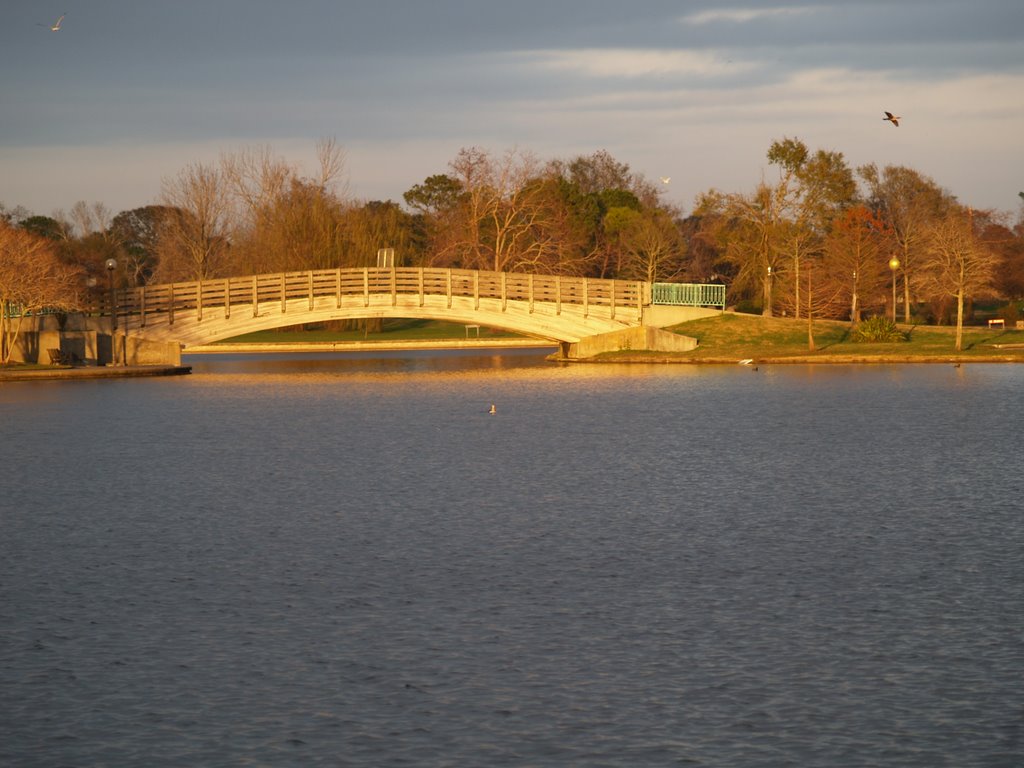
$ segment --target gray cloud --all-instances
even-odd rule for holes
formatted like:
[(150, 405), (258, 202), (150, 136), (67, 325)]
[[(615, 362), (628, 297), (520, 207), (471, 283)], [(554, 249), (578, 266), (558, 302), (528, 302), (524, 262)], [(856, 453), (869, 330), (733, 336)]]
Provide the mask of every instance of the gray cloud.
[[(0, 151), (54, 146), (179, 145), (237, 144), (332, 135), (382, 157), (385, 144), (449, 149), (466, 143), (523, 145), (540, 150), (636, 152), (635, 165), (659, 163), (689, 145), (708, 146), (694, 165), (718, 151), (724, 179), (728, 164), (761, 157), (770, 140), (786, 133), (850, 142), (850, 152), (882, 161), (895, 142), (917, 135), (916, 156), (940, 164), (963, 142), (941, 118), (953, 114), (958, 99), (968, 99), (973, 114), (989, 117), (987, 139), (1012, 157), (1017, 145), (1002, 137), (1024, 130), (1010, 78), (1023, 79), (1024, 5), (1018, 0), (863, 2), (734, 2), (663, 0), (523, 0), (513, 3), (484, 0), (377, 0), (372, 4), (327, 0), (221, 0), (213, 4), (191, 0), (157, 4), (108, 0), (72, 5), (60, 34), (38, 27), (38, 5), (22, 2), (6, 14), (0, 35)], [(882, 106), (916, 111), (898, 133), (877, 135), (873, 117)], [(18, 201), (18, 179), (0, 179), (0, 201)], [(55, 188), (64, 171), (54, 165)], [(441, 171), (448, 157), (437, 157), (435, 165)], [(865, 112), (864, 132), (854, 130)], [(929, 124), (928, 137), (913, 130)], [(410, 178), (393, 195), (420, 179)]]

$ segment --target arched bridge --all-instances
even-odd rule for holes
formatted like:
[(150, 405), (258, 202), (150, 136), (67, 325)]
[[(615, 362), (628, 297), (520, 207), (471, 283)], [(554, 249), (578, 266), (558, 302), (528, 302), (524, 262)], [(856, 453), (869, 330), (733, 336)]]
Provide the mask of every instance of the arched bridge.
[[(145, 343), (171, 342), (187, 353), (188, 348), (259, 330), (329, 320), (371, 318), (417, 318), (443, 320), (499, 328), (560, 343), (564, 356), (581, 356), (580, 342), (647, 326), (653, 329), (700, 315), (701, 311), (654, 316), (651, 303), (652, 285), (645, 282), (470, 270), (422, 268), (368, 268), (322, 270), (256, 275), (182, 283), (152, 285), (117, 292), (114, 302), (118, 341), (124, 350)], [(630, 339), (618, 348), (654, 348)], [(690, 286), (694, 288), (718, 289), (722, 286)]]

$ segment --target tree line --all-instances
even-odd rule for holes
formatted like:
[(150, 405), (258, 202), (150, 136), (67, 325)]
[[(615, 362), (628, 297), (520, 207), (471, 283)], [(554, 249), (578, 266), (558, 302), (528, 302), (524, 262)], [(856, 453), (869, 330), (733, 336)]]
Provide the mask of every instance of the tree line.
[[(114, 258), (118, 287), (208, 279), (232, 275), (375, 265), (378, 248), (394, 248), (397, 265), (464, 268), (639, 280), (723, 283), (736, 307), (765, 314), (859, 320), (868, 313), (909, 321), (961, 324), (973, 301), (992, 298), (1017, 303), (1024, 297), (1024, 214), (1012, 223), (1007, 214), (968, 207), (921, 172), (901, 166), (851, 168), (840, 151), (811, 150), (796, 137), (773, 141), (766, 154), (771, 170), (747, 193), (711, 189), (699, 195), (689, 216), (665, 199), (666, 185), (653, 183), (604, 151), (563, 160), (543, 161), (529, 151), (492, 152), (475, 146), (460, 150), (443, 173), (431, 175), (405, 192), (402, 201), (355, 201), (345, 186), (345, 151), (332, 139), (316, 143), (316, 171), (308, 176), (264, 145), (224, 154), (216, 163), (193, 163), (163, 181), (159, 203), (111, 214), (102, 203), (81, 203), (47, 217), (0, 205), (0, 300), (29, 307), (44, 300), (69, 307), (105, 290), (109, 276), (104, 265)], [(60, 296), (30, 297), (4, 275), (26, 271), (18, 266), (25, 258), (48, 266)]]

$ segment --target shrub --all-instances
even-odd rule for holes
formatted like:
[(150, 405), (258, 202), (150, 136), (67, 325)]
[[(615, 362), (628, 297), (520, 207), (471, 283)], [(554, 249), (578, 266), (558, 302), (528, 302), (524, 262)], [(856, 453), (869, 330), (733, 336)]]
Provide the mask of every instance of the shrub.
[(734, 306), (733, 311), (740, 313), (758, 315), (762, 314), (762, 308), (760, 304), (749, 299), (745, 299), (740, 301)]
[(907, 340), (906, 334), (899, 330), (893, 321), (885, 317), (875, 316), (860, 323), (854, 331), (852, 338), (854, 342), (902, 342)]
[(1008, 327), (1013, 327), (1020, 318), (1020, 312), (1016, 304), (1011, 302), (1000, 309), (997, 316), (1003, 319)]

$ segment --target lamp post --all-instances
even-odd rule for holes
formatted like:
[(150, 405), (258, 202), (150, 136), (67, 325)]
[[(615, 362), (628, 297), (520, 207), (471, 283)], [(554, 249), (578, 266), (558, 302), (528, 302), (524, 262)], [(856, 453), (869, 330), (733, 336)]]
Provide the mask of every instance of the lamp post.
[(110, 299), (111, 325), (111, 364), (116, 363), (116, 343), (115, 338), (117, 327), (116, 296), (114, 286), (114, 271), (118, 265), (115, 259), (110, 258), (105, 261), (105, 267), (108, 273), (108, 280)]
[(895, 324), (896, 321), (896, 277), (897, 271), (900, 265), (898, 258), (894, 255), (889, 262), (889, 266), (892, 272), (892, 319)]
[(852, 274), (853, 284), (852, 288), (851, 309), (851, 321), (853, 324), (857, 324), (857, 313), (858, 309), (857, 304), (858, 301), (857, 290), (858, 285), (857, 280), (857, 271), (853, 269)]

